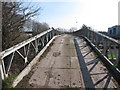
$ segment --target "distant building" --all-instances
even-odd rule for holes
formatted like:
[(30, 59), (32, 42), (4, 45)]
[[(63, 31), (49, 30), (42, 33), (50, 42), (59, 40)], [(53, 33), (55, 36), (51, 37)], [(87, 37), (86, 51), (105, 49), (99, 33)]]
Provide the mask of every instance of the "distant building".
[(116, 25), (114, 26), (113, 26), (109, 28), (108, 29), (108, 34), (109, 36), (117, 39), (120, 38), (120, 25)]

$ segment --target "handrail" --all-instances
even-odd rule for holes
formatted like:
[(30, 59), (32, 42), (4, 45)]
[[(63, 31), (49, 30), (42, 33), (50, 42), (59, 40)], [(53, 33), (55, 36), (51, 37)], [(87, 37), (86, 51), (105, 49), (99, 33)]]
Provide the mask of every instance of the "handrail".
[(120, 77), (119, 79), (120, 75), (120, 70), (113, 65), (114, 64), (110, 62), (108, 58), (107, 58), (102, 54), (101, 54), (100, 50), (97, 49), (93, 43), (92, 45), (92, 43), (87, 37), (83, 36), (80, 37), (82, 37), (86, 40), (91, 47), (95, 52), (96, 54), (97, 52), (97, 54), (103, 63), (109, 71), (113, 77), (118, 83), (119, 85), (120, 83)]
[[(30, 39), (24, 41), (12, 47), (1, 52), (0, 53), (0, 70), (2, 79), (3, 79), (8, 76), (8, 74), (11, 69), (12, 64), (13, 60), (14, 59), (16, 54), (14, 53), (17, 53), (24, 61), (23, 65), (21, 67), (22, 70), (24, 68), (24, 64), (25, 65), (29, 64), (30, 60), (27, 60), (30, 58), (29, 54), (32, 53), (33, 53), (33, 54), (36, 53), (36, 54), (50, 41), (53, 37), (54, 36), (60, 33), (60, 32), (54, 29), (50, 29), (48, 30), (43, 32), (35, 36), (30, 38)], [(34, 50), (34, 52), (32, 51), (30, 50)]]
[(89, 31), (93, 32), (94, 32), (94, 33), (99, 35), (113, 42), (117, 44), (120, 44), (120, 42), (119, 41), (115, 39), (110, 37), (98, 32), (96, 32), (92, 30)]
[(107, 36), (95, 31), (88, 27), (84, 26), (81, 28), (81, 29), (75, 32), (73, 32), (73, 35), (77, 35), (78, 36), (82, 35), (87, 37), (95, 46), (96, 47), (100, 50), (102, 54), (106, 56), (112, 63), (115, 63), (113, 64), (119, 68), (120, 66), (120, 41), (119, 41), (108, 36)]
[(31, 38), (20, 43), (12, 47), (1, 52), (0, 53), (0, 58), (2, 59), (10, 54), (15, 51), (28, 44), (33, 41), (46, 34), (47, 33), (51, 32), (53, 30), (51, 29), (49, 30), (48, 30), (37, 35)]

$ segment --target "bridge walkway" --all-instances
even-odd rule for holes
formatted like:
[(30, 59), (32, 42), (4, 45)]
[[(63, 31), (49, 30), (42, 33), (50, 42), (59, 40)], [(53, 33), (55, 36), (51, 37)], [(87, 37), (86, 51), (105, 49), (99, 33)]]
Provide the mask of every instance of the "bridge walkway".
[(38, 63), (37, 64), (33, 66), (33, 68), (29, 74), (25, 77), (23, 79), (17, 86), (17, 87), (24, 88), (113, 88), (117, 87), (114, 80), (105, 67), (100, 61), (100, 60), (97, 56), (91, 49), (87, 44), (87, 43), (83, 38), (79, 38), (69, 35), (65, 34), (67, 35), (62, 35), (56, 38), (55, 40), (50, 47), (44, 54), (42, 58), (40, 58)]

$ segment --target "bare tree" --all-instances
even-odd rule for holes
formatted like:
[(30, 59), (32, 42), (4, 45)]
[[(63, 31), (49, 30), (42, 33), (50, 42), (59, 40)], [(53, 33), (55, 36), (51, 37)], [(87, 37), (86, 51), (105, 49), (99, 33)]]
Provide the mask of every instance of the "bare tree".
[[(2, 23), (3, 39), (3, 49), (5, 49), (11, 47), (13, 45), (18, 43), (12, 41), (16, 41), (14, 40), (18, 41), (18, 39), (17, 38), (21, 36), (21, 29), (22, 29), (25, 22), (26, 21), (30, 19), (32, 17), (38, 14), (38, 10), (39, 12), (40, 8), (35, 9), (31, 9), (34, 7), (24, 7), (22, 2), (2, 2), (2, 18), (3, 16)], [(22, 39), (19, 39), (19, 41), (20, 43)]]
[(70, 30), (70, 32), (73, 32), (78, 29), (75, 27), (71, 27)]
[(26, 21), (23, 26), (23, 31), (32, 31), (33, 25), (33, 21), (30, 19)]
[(49, 29), (49, 25), (46, 23), (41, 23), (34, 21), (33, 22), (33, 29), (32, 27), (33, 35), (34, 35), (38, 34)]

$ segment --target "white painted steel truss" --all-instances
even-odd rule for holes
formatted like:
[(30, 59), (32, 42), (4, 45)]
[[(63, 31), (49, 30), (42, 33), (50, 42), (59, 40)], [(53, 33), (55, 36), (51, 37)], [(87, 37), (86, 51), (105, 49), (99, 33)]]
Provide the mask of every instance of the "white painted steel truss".
[[(16, 53), (24, 60), (23, 66), (28, 64), (29, 62), (28, 58), (30, 57), (29, 55), (31, 48), (35, 51), (36, 55), (50, 40), (51, 40), (53, 36), (57, 35), (59, 32), (55, 30), (51, 29), (48, 30), (37, 35), (33, 37), (18, 44), (4, 51), (0, 52), (0, 62), (1, 60), (0, 64), (0, 68), (1, 74), (2, 79), (3, 79), (8, 76), (8, 74), (11, 68), (13, 60), (14, 60)], [(6, 58), (7, 56), (7, 60)], [(22, 68), (22, 65), (21, 66)]]

